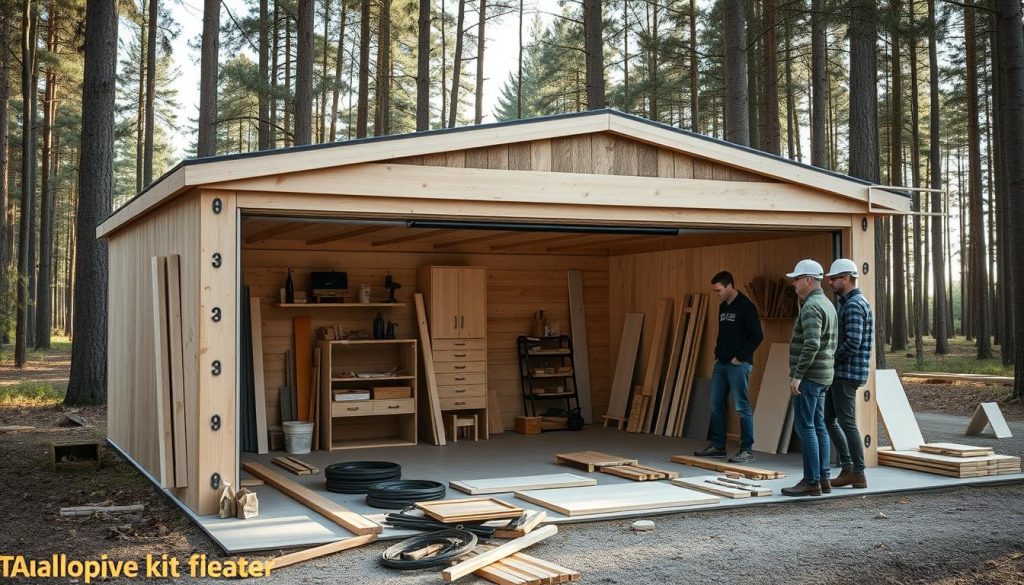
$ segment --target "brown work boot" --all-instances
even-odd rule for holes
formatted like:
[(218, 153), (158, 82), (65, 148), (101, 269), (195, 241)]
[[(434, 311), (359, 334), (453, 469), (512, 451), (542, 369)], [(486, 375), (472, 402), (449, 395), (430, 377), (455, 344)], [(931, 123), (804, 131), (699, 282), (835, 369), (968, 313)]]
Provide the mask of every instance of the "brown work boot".
[(831, 481), (831, 485), (834, 487), (844, 487), (849, 485), (857, 489), (862, 489), (867, 488), (867, 484), (865, 474), (862, 472), (855, 472), (851, 469), (844, 468), (839, 476)]
[(821, 487), (819, 482), (809, 483), (806, 481), (802, 480), (796, 485), (789, 488), (783, 488), (781, 491), (782, 495), (789, 496), (819, 496), (822, 494)]
[(830, 481), (828, 478), (822, 478), (819, 482), (820, 489), (822, 493), (831, 493), (832, 489)]

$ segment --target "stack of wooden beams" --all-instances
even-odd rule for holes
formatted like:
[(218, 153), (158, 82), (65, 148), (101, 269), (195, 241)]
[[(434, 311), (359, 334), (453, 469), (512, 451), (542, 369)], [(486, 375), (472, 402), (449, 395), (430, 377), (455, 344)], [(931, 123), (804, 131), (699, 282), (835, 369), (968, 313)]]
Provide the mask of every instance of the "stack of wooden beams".
[[(516, 553), (477, 570), (473, 574), (486, 580), (501, 585), (534, 585), (575, 582), (580, 580), (580, 573), (576, 571), (551, 563), (523, 553)], [(487, 551), (486, 547), (478, 547), (479, 555)]]
[(637, 481), (645, 481), (671, 479), (678, 478), (679, 474), (676, 472), (663, 470), (657, 468), (639, 464), (633, 464), (631, 465), (609, 466), (599, 468), (601, 472)]
[(777, 471), (730, 463), (724, 461), (692, 456), (678, 455), (669, 458), (673, 462), (725, 473), (732, 473), (739, 474), (749, 479), (758, 480), (768, 480), (785, 478), (785, 474), (781, 472)]
[(751, 298), (759, 308), (761, 317), (766, 318), (795, 318), (797, 311), (797, 297), (794, 287), (784, 278), (776, 278), (759, 276), (754, 278), (747, 286)]
[(991, 449), (945, 443), (923, 445), (918, 451), (896, 451), (882, 447), (878, 451), (878, 462), (883, 465), (958, 478), (970, 478), (1021, 473), (1021, 457), (994, 454)]
[(638, 464), (638, 459), (625, 458), (600, 452), (590, 451), (583, 451), (555, 455), (555, 463), (575, 467), (589, 472), (593, 472), (604, 467), (631, 465)]

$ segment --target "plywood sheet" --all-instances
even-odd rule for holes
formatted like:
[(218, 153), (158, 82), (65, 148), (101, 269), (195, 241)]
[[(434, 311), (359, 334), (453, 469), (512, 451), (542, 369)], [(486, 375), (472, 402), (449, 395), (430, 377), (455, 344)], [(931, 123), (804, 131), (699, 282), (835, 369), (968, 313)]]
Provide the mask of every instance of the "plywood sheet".
[(597, 484), (597, 480), (567, 473), (552, 474), (465, 480), (453, 481), (449, 483), (450, 487), (471, 495), (509, 493), (517, 491), (592, 486)]
[(997, 438), (1011, 438), (1012, 434), (997, 403), (993, 402), (988, 402), (979, 404), (965, 432), (966, 435), (977, 435), (984, 431), (989, 424)]
[(625, 420), (627, 403), (632, 383), (640, 337), (642, 330), (644, 317), (643, 313), (626, 313), (624, 320), (619, 350), (612, 382), (610, 400), (607, 412), (607, 418)]
[(876, 370), (876, 396), (879, 412), (892, 446), (895, 451), (917, 450), (925, 441), (907, 398), (896, 370)]
[(312, 353), (312, 342), (311, 319), (306, 316), (294, 317), (295, 372), (297, 405), (296, 420), (307, 421), (309, 417), (312, 396), (311, 387), (313, 358)]
[(668, 508), (706, 504), (715, 504), (720, 502), (720, 497), (679, 487), (663, 482), (644, 482), (640, 483), (605, 485), (589, 487), (526, 491), (516, 492), (515, 497), (571, 517), (603, 513)]
[(787, 412), (790, 406), (789, 375), (789, 345), (784, 343), (771, 344), (769, 354), (753, 414), (754, 432), (754, 450), (766, 453), (775, 453), (779, 450), (780, 438), (786, 422)]
[(983, 447), (953, 443), (931, 443), (920, 446), (920, 451), (924, 452), (950, 456), (963, 457), (981, 456), (993, 454), (993, 449), (990, 447)]

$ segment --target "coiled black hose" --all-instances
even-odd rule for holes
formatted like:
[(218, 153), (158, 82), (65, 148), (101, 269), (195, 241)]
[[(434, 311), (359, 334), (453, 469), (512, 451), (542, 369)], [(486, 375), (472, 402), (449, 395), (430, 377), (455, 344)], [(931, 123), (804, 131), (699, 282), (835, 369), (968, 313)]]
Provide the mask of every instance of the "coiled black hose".
[[(447, 529), (406, 539), (386, 549), (382, 554), (380, 562), (384, 567), (403, 570), (413, 570), (445, 565), (450, 561), (469, 553), (476, 546), (478, 539), (473, 533), (466, 530), (456, 529)], [(406, 558), (406, 554), (431, 546), (439, 543), (443, 547), (432, 555), (418, 559)]]
[(403, 509), (417, 502), (429, 501), (443, 499), (446, 493), (444, 484), (427, 480), (396, 480), (377, 483), (368, 488), (366, 502), (371, 507), (387, 509)]
[(332, 464), (327, 466), (324, 471), (326, 479), (326, 489), (334, 493), (353, 494), (366, 493), (368, 488), (377, 483), (399, 479), (401, 475), (401, 467), (397, 463), (377, 461), (354, 461)]
[(396, 528), (403, 528), (428, 531), (455, 528), (463, 529), (471, 532), (482, 538), (490, 538), (494, 535), (495, 528), (483, 525), (483, 523), (461, 523), (457, 525), (447, 524), (428, 517), (418, 515), (408, 514), (404, 510), (400, 513), (391, 513), (386, 516), (385, 523)]

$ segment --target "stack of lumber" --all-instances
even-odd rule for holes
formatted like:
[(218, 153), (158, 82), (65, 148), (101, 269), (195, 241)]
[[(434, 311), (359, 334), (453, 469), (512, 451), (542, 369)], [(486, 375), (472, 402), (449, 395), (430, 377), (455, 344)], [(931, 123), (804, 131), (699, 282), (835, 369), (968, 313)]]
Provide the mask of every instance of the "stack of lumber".
[[(679, 331), (680, 345), (677, 371), (666, 381), (661, 402), (664, 407), (659, 409), (658, 426), (663, 427), (663, 435), (675, 437), (682, 437), (700, 351), (709, 302), (708, 294), (696, 294), (689, 297), (684, 313), (685, 319), (681, 319), (677, 325)], [(655, 432), (661, 435), (656, 427)]]
[(634, 433), (641, 432), (648, 432), (653, 408), (664, 372), (667, 335), (670, 329), (673, 306), (673, 299), (666, 298), (661, 300), (655, 319), (651, 341), (648, 352), (643, 384), (634, 390), (631, 408), (626, 431)]
[(691, 456), (677, 455), (670, 458), (672, 462), (678, 463), (725, 473), (734, 473), (739, 474), (749, 479), (758, 480), (768, 480), (785, 478), (785, 474), (777, 471), (730, 463), (723, 461)]
[(680, 475), (676, 472), (663, 470), (657, 468), (639, 464), (631, 464), (633, 465), (609, 466), (599, 468), (601, 472), (636, 481), (645, 481), (669, 479), (674, 479)]
[[(575, 582), (580, 580), (580, 573), (576, 571), (554, 564), (520, 552), (511, 555), (484, 567), (476, 570), (473, 574), (486, 580), (501, 585), (534, 585)], [(478, 547), (473, 555), (481, 554), (489, 550), (484, 547)]]
[(449, 524), (518, 518), (523, 516), (525, 510), (521, 508), (498, 499), (480, 497), (482, 498), (467, 498), (416, 503), (415, 506), (428, 516), (440, 522)]
[(589, 472), (593, 472), (604, 467), (634, 465), (638, 463), (638, 459), (626, 458), (599, 452), (589, 451), (578, 452), (555, 455), (555, 463), (579, 468)]
[(319, 473), (319, 469), (294, 457), (286, 456), (279, 456), (272, 459), (273, 463), (297, 475), (315, 475)]
[(754, 278), (747, 286), (751, 297), (760, 310), (761, 318), (794, 318), (797, 313), (797, 297), (794, 287), (784, 278), (776, 278), (759, 276)]
[[(878, 459), (880, 464), (889, 466), (958, 478), (970, 478), (1021, 473), (1020, 457), (994, 454), (990, 449), (984, 455), (974, 455), (982, 450), (974, 447), (942, 443), (923, 446), (921, 450), (913, 451), (896, 451), (882, 448), (878, 449)], [(933, 451), (940, 451), (953, 454), (941, 454)], [(932, 452), (924, 451), (925, 446)]]

